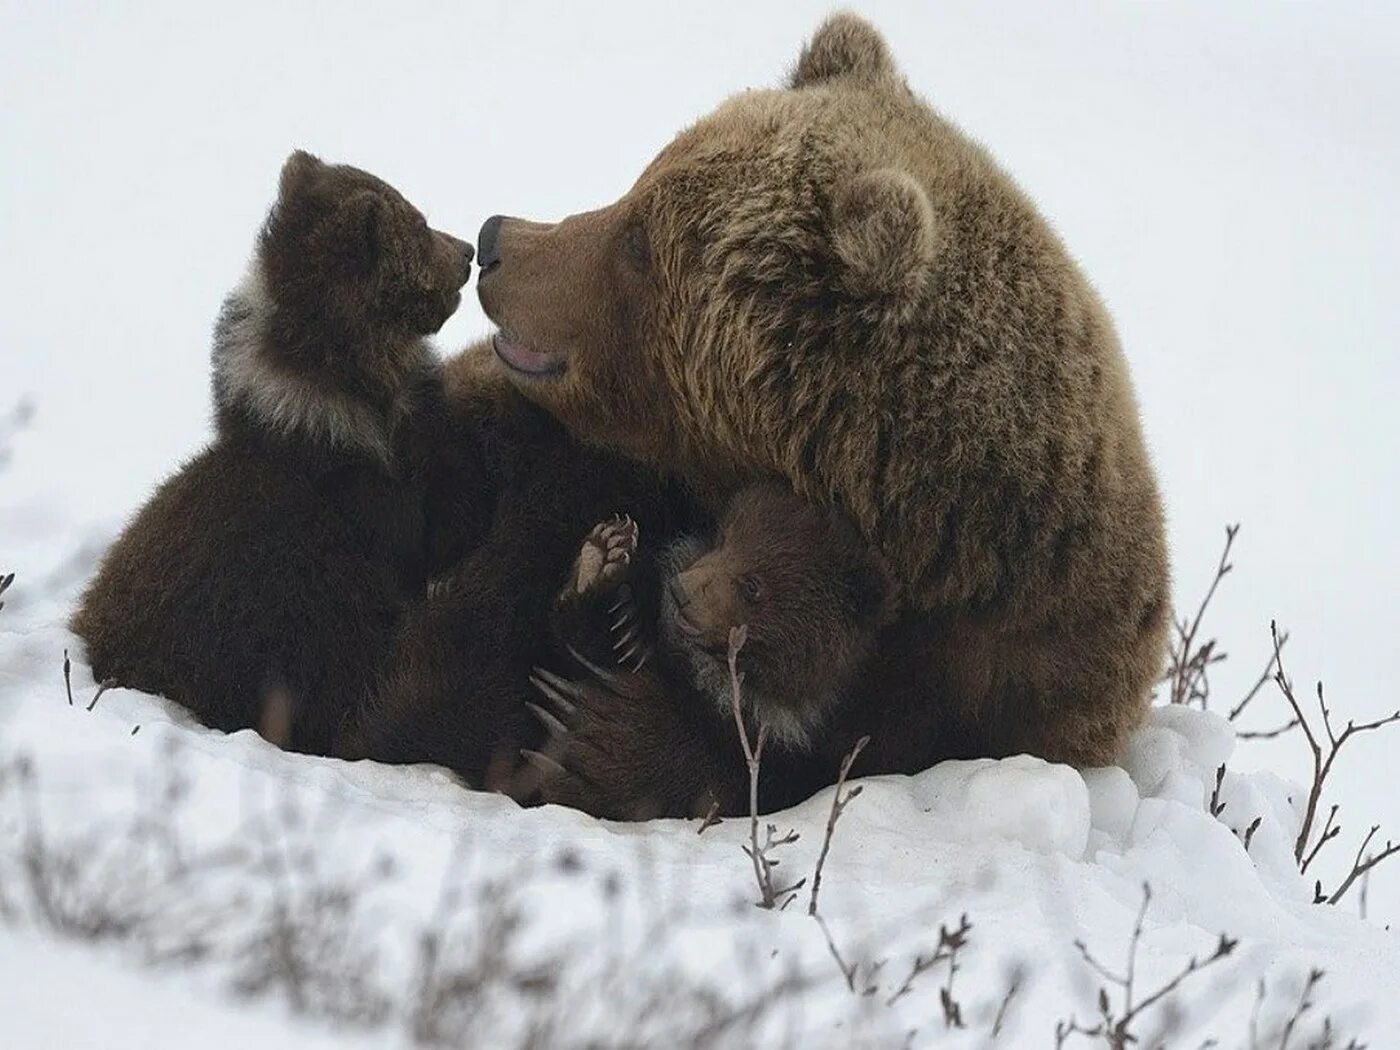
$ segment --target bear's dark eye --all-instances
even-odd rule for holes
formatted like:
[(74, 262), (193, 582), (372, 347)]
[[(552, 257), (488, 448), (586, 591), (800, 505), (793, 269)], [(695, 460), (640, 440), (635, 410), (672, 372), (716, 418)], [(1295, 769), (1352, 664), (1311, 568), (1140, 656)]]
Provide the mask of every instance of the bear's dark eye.
[(751, 605), (759, 603), (763, 596), (763, 587), (761, 581), (754, 575), (744, 575), (739, 582), (740, 591), (744, 600)]
[(645, 272), (649, 269), (651, 261), (650, 246), (643, 225), (639, 222), (632, 222), (623, 233), (622, 244), (623, 253), (629, 265), (638, 272)]

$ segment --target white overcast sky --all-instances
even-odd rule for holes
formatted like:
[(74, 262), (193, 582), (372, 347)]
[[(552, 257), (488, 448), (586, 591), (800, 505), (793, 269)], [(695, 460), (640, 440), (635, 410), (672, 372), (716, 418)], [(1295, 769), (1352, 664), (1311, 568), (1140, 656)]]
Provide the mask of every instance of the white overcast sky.
[[(913, 87), (992, 149), (1056, 225), (1114, 312), (1129, 356), (1167, 503), (1179, 594), (1192, 602), (1209, 576), (1226, 521), (1242, 521), (1236, 572), (1219, 599), (1215, 625), (1242, 662), (1219, 678), (1230, 689), (1265, 655), (1271, 615), (1294, 630), (1292, 664), (1301, 680), (1323, 675), (1337, 710), (1369, 717), (1396, 706), (1400, 392), (1400, 5), (1348, 3), (854, 3), (882, 28)], [(295, 146), (372, 169), (395, 183), (440, 226), (472, 238), (482, 220), (497, 211), (550, 219), (615, 199), (669, 136), (737, 89), (776, 82), (829, 5), (808, 3), (251, 3), (36, 4), (2, 0), (0, 33), (0, 405), (27, 393), (39, 411), (0, 484), (0, 503), (40, 498), (115, 527), (207, 432), (208, 334), (222, 296), (240, 274), (284, 155)], [(1371, 817), (1400, 832), (1400, 734), (1363, 744), (1343, 786), (1354, 830)], [(474, 298), (441, 334), (448, 350), (487, 329)], [(1288, 763), (1297, 742), (1243, 760)]]

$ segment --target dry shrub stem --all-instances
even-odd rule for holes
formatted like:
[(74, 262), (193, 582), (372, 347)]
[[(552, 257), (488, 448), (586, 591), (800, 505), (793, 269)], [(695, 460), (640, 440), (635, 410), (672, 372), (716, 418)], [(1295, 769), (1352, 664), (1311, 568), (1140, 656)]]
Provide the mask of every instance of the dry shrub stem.
[(1226, 525), (1226, 541), (1213, 578), (1193, 618), (1174, 622), (1175, 634), (1170, 651), (1170, 660), (1167, 676), (1170, 688), (1170, 702), (1174, 704), (1197, 704), (1204, 708), (1208, 702), (1209, 690), (1208, 672), (1210, 667), (1226, 658), (1226, 653), (1216, 651), (1217, 643), (1213, 638), (1197, 647), (1196, 641), (1209, 606), (1221, 582), (1234, 569), (1229, 557), (1240, 525)]
[(864, 786), (856, 785), (843, 795), (842, 791), (852, 766), (870, 739), (868, 735), (861, 737), (842, 760), (822, 844), (814, 871), (807, 914), (817, 916), (819, 894), (824, 866), (830, 847), (836, 824), (848, 804), (862, 792)]
[[(1099, 989), (1097, 1001), (1099, 1022), (1089, 1027), (1081, 1026), (1075, 1018), (1057, 1023), (1055, 1029), (1056, 1047), (1062, 1047), (1070, 1036), (1076, 1034), (1102, 1040), (1112, 1050), (1126, 1050), (1140, 1041), (1132, 1028), (1145, 1014), (1178, 989), (1189, 977), (1218, 963), (1232, 954), (1239, 941), (1222, 934), (1211, 954), (1202, 958), (1193, 955), (1177, 974), (1141, 1000), (1137, 999), (1136, 969), (1145, 918), (1152, 897), (1150, 885), (1143, 883), (1143, 900), (1138, 912), (1130, 940), (1125, 971), (1121, 974), (1113, 972), (1093, 956), (1083, 941), (1074, 942), (1084, 961), (1105, 982)], [(1111, 985), (1121, 990), (1122, 1002), (1116, 1009), (1108, 990)]]
[[(1334, 730), (1322, 683), (1317, 682), (1316, 693), (1321, 719), (1321, 735), (1305, 713), (1285, 669), (1282, 658), (1283, 640), (1275, 622), (1271, 622), (1276, 684), (1291, 708), (1308, 745), (1312, 761), (1312, 779), (1301, 825), (1294, 847), (1295, 860), (1304, 874), (1322, 848), (1341, 833), (1341, 826), (1333, 823), (1339, 807), (1331, 806), (1315, 844), (1309, 849), (1318, 810), (1328, 778), (1344, 745), (1355, 736), (1380, 729), (1400, 721), (1400, 710), (1372, 722), (1358, 723), (1350, 719), (1339, 734)], [(1341, 901), (1356, 880), (1382, 862), (1400, 851), (1400, 845), (1387, 840), (1384, 848), (1374, 855), (1366, 855), (1366, 849), (1379, 829), (1377, 825), (1372, 827), (1359, 848), (1350, 871), (1336, 889), (1329, 894), (1324, 892), (1320, 880), (1315, 881), (1315, 903), (1335, 904)]]
[[(1234, 569), (1230, 557), (1240, 525), (1227, 525), (1225, 544), (1210, 584), (1193, 618), (1174, 621), (1174, 634), (1169, 645), (1169, 663), (1163, 679), (1167, 684), (1170, 702), (1197, 706), (1204, 710), (1209, 710), (1211, 698), (1210, 669), (1227, 659), (1228, 654), (1219, 649), (1218, 639), (1201, 639), (1202, 626), (1221, 583)], [(1265, 684), (1273, 679), (1278, 656), (1275, 650), (1242, 699), (1229, 709), (1226, 718), (1234, 725), (1259, 694)], [(1237, 730), (1237, 738), (1244, 740), (1272, 739), (1287, 733), (1297, 725), (1296, 719), (1267, 730)], [(1288, 641), (1285, 634), (1280, 641), (1280, 646)]]
[(738, 670), (737, 661), (747, 638), (747, 627), (743, 625), (731, 629), (728, 644), (728, 665), (731, 689), (731, 707), (748, 771), (750, 840), (745, 849), (751, 860), (760, 895), (759, 907), (783, 910), (805, 883), (805, 878), (784, 887), (774, 880), (774, 870), (781, 863), (771, 855), (776, 848), (796, 842), (799, 836), (794, 829), (778, 837), (776, 825), (767, 824), (764, 842), (759, 843), (759, 801), (758, 794), (762, 754), (768, 738), (768, 727), (760, 724), (755, 741), (750, 738), (743, 712), (742, 697), (743, 673)]

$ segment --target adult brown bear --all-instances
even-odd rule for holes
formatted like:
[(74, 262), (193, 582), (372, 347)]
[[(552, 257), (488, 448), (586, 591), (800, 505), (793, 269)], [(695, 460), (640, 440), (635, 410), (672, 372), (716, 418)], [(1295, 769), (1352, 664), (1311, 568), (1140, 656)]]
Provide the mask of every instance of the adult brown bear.
[[(688, 479), (716, 505), (755, 478), (782, 477), (804, 498), (845, 511), (882, 558), (903, 608), (869, 662), (868, 702), (828, 713), (803, 757), (802, 790), (834, 775), (836, 759), (861, 732), (872, 736), (861, 771), (914, 771), (948, 756), (1029, 753), (1086, 766), (1111, 761), (1143, 713), (1162, 658), (1169, 605), (1161, 506), (1122, 352), (1102, 304), (1047, 224), (991, 158), (908, 89), (876, 29), (845, 13), (827, 21), (803, 50), (785, 88), (741, 93), (675, 138), (617, 203), (552, 224), (497, 217), (485, 223), (478, 243), (481, 303), (499, 329), (494, 352), (517, 387), (586, 441)], [(587, 730), (612, 739), (572, 740), (560, 776), (587, 775), (588, 754), (632, 750), (636, 762), (674, 770), (684, 753), (668, 747), (667, 716), (644, 680), (621, 692), (595, 680), (580, 696), (613, 712)]]

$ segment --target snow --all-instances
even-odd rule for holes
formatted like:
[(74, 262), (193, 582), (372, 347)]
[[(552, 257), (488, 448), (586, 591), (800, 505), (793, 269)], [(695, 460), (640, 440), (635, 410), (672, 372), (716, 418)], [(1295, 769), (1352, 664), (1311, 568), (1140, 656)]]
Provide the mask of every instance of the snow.
[[(758, 909), (745, 820), (727, 820), (696, 834), (697, 822), (606, 823), (557, 807), (523, 811), (502, 797), (469, 791), (435, 767), (394, 768), (283, 753), (248, 731), (226, 735), (198, 726), (167, 702), (123, 689), (97, 690), (63, 621), (77, 581), (38, 572), (58, 585), (25, 591), (0, 616), (0, 1017), (33, 1046), (167, 1046), (192, 1028), (271, 1046), (454, 1044), (466, 1032), (493, 1045), (522, 1045), (531, 1031), (549, 1032), (548, 1045), (586, 1045), (589, 1038), (665, 1043), (710, 1022), (713, 1003), (769, 1002), (749, 1028), (726, 1030), (720, 1045), (789, 1040), (795, 1045), (929, 1045), (947, 1038), (939, 996), (948, 968), (938, 963), (895, 998), (913, 963), (965, 914), (971, 926), (953, 984), (967, 1025), (952, 1045), (984, 1045), (1008, 988), (1019, 982), (1002, 1019), (1006, 1045), (1049, 1044), (1057, 1021), (1091, 1022), (1101, 983), (1073, 945), (1079, 940), (1109, 970), (1122, 970), (1145, 883), (1152, 893), (1136, 962), (1139, 999), (1228, 935), (1241, 941), (1231, 956), (1182, 984), (1178, 1010), (1146, 1014), (1139, 1029), (1246, 1046), (1259, 980), (1266, 980), (1259, 1031), (1278, 1034), (1313, 967), (1326, 972), (1299, 1031), (1317, 1033), (1324, 1019), (1379, 1046), (1400, 1036), (1400, 938), (1341, 909), (1315, 905), (1290, 855), (1300, 816), (1297, 787), (1268, 772), (1224, 775), (1219, 818), (1207, 811), (1219, 765), (1230, 762), (1233, 736), (1222, 718), (1188, 708), (1159, 708), (1133, 739), (1122, 767), (1080, 771), (1029, 757), (944, 763), (916, 776), (868, 778), (838, 820), (823, 874), (818, 909), (859, 991), (852, 995), (807, 905), (810, 881), (783, 912)], [(95, 936), (55, 928), (21, 867), (38, 830), (69, 913), (123, 917), (130, 928)], [(832, 803), (832, 789), (766, 821), (800, 838), (776, 851), (784, 878), (811, 877)], [(423, 935), (435, 933), (467, 969), (488, 958), (471, 1003), (425, 1010)], [(278, 911), (298, 918), (310, 972), (299, 992), (257, 962)], [(520, 990), (534, 972), (551, 975), (547, 995)], [(61, 673), (64, 649), (73, 655), (71, 707)], [(1240, 837), (1256, 816), (1262, 818), (1247, 854)]]
[[(207, 336), (220, 299), (239, 274), (285, 153), (295, 144), (384, 173), (445, 228), (469, 235), (493, 211), (549, 218), (613, 200), (676, 129), (740, 86), (774, 82), (826, 5), (478, 5), (336, 10), (247, 2), (214, 17), (178, 2), (74, 13), (56, 4), (0, 9), (0, 52), (13, 90), (0, 114), (0, 189), (3, 231), (0, 426), (0, 571), (17, 571), (0, 623), (0, 1044), (17, 1047), (225, 1045), (304, 1046), (511, 1045), (531, 1023), (565, 1046), (630, 1030), (664, 1046), (712, 1016), (712, 998), (734, 1009), (798, 974), (750, 1030), (731, 1025), (719, 1041), (819, 1046), (941, 1043), (946, 962), (929, 968), (890, 1006), (914, 961), (966, 912), (971, 926), (954, 981), (971, 1045), (983, 1045), (1008, 986), (1002, 1045), (1052, 1045), (1056, 1020), (1092, 1021), (1101, 983), (1073, 943), (1121, 971), (1146, 883), (1153, 889), (1138, 953), (1139, 998), (1230, 934), (1239, 948), (1180, 987), (1187, 1028), (1168, 1043), (1274, 1046), (1313, 966), (1326, 971), (1292, 1047), (1331, 1017), (1339, 1031), (1385, 1047), (1400, 1037), (1396, 871), (1378, 872), (1371, 923), (1313, 900), (1291, 857), (1300, 821), (1300, 742), (1235, 745), (1218, 717), (1159, 709), (1116, 768), (1078, 772), (1030, 759), (945, 764), (915, 777), (871, 780), (840, 818), (823, 878), (819, 910), (864, 996), (852, 996), (802, 892), (784, 913), (757, 910), (744, 823), (617, 825), (465, 791), (439, 770), (386, 768), (281, 754), (250, 734), (209, 733), (156, 699), (114, 689), (85, 711), (95, 688), (62, 621), (97, 552), (155, 484), (207, 433)], [(990, 146), (1044, 209), (1103, 293), (1124, 337), (1168, 506), (1180, 600), (1206, 582), (1226, 520), (1246, 524), (1212, 627), (1239, 651), (1214, 684), (1244, 692), (1267, 651), (1269, 616), (1294, 630), (1289, 657), (1303, 691), (1325, 676), (1336, 709), (1360, 720), (1394, 708), (1395, 456), (1397, 214), (1396, 15), (1383, 5), (868, 4), (913, 85)], [(1336, 775), (1347, 831), (1321, 862), (1330, 886), (1372, 818), (1397, 832), (1400, 774), (1379, 737), (1358, 744)], [(810, 877), (832, 801), (830, 791), (771, 821), (801, 837), (779, 851), (785, 877)], [(70, 927), (118, 916), (126, 930), (55, 929), (22, 862), (41, 840)], [(303, 989), (258, 971), (269, 932), (295, 933), (315, 978)], [(469, 302), (442, 334), (449, 349), (480, 333), (485, 321)], [(4, 413), (18, 395), (33, 396), (37, 416), (12, 442)], [(65, 647), (74, 654), (72, 708), (60, 670)], [(547, 993), (525, 979), (535, 966), (558, 980)], [(471, 994), (448, 994), (453, 974), (478, 980)], [(1257, 1039), (1249, 1036), (1258, 980), (1264, 980)], [(425, 967), (426, 944), (454, 962)], [(1218, 817), (1207, 810), (1223, 762)]]

